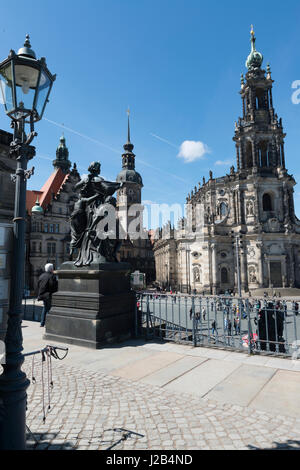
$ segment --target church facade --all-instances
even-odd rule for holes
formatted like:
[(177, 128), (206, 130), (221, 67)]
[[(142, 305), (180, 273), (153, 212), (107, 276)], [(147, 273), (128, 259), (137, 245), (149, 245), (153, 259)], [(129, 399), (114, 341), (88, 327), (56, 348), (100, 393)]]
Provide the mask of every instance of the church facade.
[(251, 31), (251, 52), (246, 63), (248, 71), (241, 79), (242, 114), (235, 126), (236, 168), (231, 167), (229, 174), (215, 179), (211, 171), (208, 180), (196, 187), (187, 197), (188, 219), (181, 220), (177, 229), (166, 227), (158, 231), (157, 238), (154, 249), (156, 264), (156, 276), (159, 283), (182, 292), (194, 292), (210, 294), (217, 294), (231, 291), (243, 293), (266, 288), (300, 288), (300, 222), (295, 214), (294, 203), (294, 187), (296, 183), (286, 167), (284, 144), (285, 135), (282, 122), (276, 114), (273, 103), (273, 82), (269, 64), (266, 71), (262, 69), (263, 57), (256, 49), (254, 32)]

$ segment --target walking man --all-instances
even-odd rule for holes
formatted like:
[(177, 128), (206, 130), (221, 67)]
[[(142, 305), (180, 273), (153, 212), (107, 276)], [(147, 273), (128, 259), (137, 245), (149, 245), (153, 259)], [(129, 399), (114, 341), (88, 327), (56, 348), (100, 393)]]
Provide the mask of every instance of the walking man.
[(41, 317), (41, 322), (40, 326), (43, 327), (45, 326), (46, 316), (51, 308), (52, 298), (52, 294), (58, 291), (58, 285), (57, 280), (53, 272), (54, 268), (53, 264), (45, 264), (45, 272), (40, 276), (38, 282), (37, 294), (38, 301), (42, 300), (44, 304)]

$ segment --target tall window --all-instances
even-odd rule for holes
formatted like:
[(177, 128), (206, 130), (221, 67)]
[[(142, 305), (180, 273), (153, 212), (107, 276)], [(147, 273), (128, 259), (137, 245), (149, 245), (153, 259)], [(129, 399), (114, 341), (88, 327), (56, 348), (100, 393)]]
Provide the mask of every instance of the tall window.
[(54, 225), (52, 224), (50, 224), (50, 233), (54, 233)]
[(55, 255), (56, 253), (56, 244), (54, 243), (48, 243), (47, 246), (47, 251), (48, 255)]
[(264, 109), (265, 107), (265, 91), (262, 89), (257, 89), (256, 94), (256, 108), (259, 109)]
[(273, 210), (272, 198), (270, 194), (266, 193), (263, 197), (263, 211), (268, 212), (274, 211)]
[(220, 214), (221, 217), (225, 217), (227, 214), (227, 207), (226, 203), (222, 202), (220, 205), (220, 210), (219, 208)]
[(48, 224), (44, 224), (44, 232), (47, 233), (48, 233)]
[(59, 224), (55, 224), (55, 233), (59, 233)]
[(253, 160), (252, 143), (250, 142), (248, 142), (246, 148), (246, 164), (247, 168), (252, 168), (253, 166)]
[(224, 284), (228, 284), (229, 282), (228, 272), (227, 268), (223, 267), (221, 270), (221, 283)]

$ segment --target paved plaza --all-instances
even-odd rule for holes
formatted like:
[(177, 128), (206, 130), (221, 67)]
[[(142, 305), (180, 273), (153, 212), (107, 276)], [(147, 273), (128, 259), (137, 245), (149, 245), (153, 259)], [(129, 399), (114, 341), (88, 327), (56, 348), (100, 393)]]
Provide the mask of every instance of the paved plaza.
[[(43, 366), (46, 418), (43, 424), (42, 397), (42, 371), (40, 355), (35, 358), (34, 369), (35, 384), (31, 384), (28, 390), (27, 423), (32, 433), (28, 433), (29, 448), (54, 450), (58, 449), (129, 450), (153, 449), (162, 450), (223, 449), (300, 449), (300, 361), (259, 356), (250, 357), (240, 353), (165, 343), (134, 340), (95, 351), (71, 345), (67, 358), (63, 361), (52, 360), (54, 385), (51, 395), (51, 409), (48, 411), (47, 362)], [(23, 321), (24, 352), (31, 352), (47, 344), (42, 338), (44, 331), (37, 322)], [(27, 358), (23, 367), (31, 380), (32, 358)], [(129, 435), (124, 430), (136, 433)]]

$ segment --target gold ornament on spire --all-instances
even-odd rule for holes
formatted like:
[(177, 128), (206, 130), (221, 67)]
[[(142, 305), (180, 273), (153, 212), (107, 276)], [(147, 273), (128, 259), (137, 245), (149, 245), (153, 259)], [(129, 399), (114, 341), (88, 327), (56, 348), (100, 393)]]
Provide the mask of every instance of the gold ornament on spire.
[(251, 24), (251, 31), (250, 32), (253, 37), (255, 34), (253, 24)]

